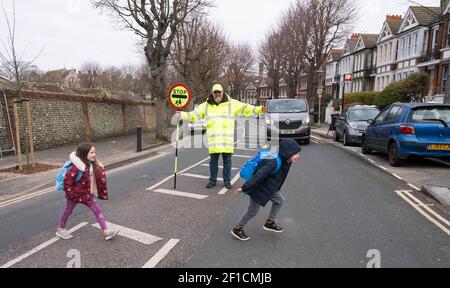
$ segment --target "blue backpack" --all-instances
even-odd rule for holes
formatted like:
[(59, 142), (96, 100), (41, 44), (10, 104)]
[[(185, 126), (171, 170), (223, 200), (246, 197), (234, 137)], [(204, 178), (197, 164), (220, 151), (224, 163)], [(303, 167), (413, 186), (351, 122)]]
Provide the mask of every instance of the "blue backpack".
[[(63, 166), (59, 171), (56, 177), (56, 190), (59, 191), (63, 191), (64, 189), (64, 179), (67, 172), (71, 169), (73, 165), (72, 161), (68, 160), (70, 161), (65, 162)], [(79, 182), (82, 176), (83, 176), (83, 172), (79, 170), (76, 178), (76, 182)]]
[(252, 178), (255, 173), (258, 166), (263, 160), (268, 159), (275, 159), (277, 162), (277, 166), (275, 170), (273, 171), (272, 175), (276, 174), (280, 171), (281, 167), (281, 159), (279, 155), (275, 154), (270, 151), (266, 150), (260, 150), (255, 157), (250, 160), (247, 161), (243, 166), (240, 172), (240, 177), (247, 181), (248, 181)]

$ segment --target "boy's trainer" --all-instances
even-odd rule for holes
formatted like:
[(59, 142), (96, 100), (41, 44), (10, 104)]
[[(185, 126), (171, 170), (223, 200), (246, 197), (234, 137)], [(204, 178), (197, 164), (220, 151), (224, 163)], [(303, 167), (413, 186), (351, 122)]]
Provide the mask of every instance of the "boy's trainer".
[(247, 235), (246, 235), (243, 229), (244, 228), (235, 227), (231, 230), (231, 234), (236, 238), (239, 240), (243, 241), (247, 241), (251, 238)]
[(283, 228), (277, 225), (274, 221), (269, 220), (268, 219), (263, 227), (265, 230), (274, 232), (279, 233), (283, 232), (284, 230)]

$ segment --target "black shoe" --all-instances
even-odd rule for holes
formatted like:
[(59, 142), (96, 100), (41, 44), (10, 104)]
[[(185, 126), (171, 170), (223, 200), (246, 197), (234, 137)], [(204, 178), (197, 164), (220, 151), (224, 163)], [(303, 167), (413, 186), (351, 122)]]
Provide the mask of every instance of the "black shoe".
[(225, 187), (230, 190), (231, 189), (234, 187), (230, 184), (232, 183), (225, 183)]
[(205, 187), (208, 189), (210, 189), (217, 186), (217, 184), (212, 182), (209, 182), (207, 186)]
[(275, 223), (274, 221), (269, 220), (268, 219), (263, 227), (265, 230), (273, 232), (280, 233), (284, 231), (284, 229), (276, 224)]
[(247, 241), (251, 238), (247, 235), (246, 235), (243, 229), (244, 228), (240, 228), (236, 227), (231, 230), (231, 234), (236, 238), (241, 241)]

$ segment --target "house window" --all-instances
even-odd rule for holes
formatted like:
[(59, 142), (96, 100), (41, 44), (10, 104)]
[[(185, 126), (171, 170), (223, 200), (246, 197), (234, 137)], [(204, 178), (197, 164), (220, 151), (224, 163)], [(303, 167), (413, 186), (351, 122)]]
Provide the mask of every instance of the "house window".
[(447, 26), (447, 38), (446, 47), (450, 47), (450, 20), (447, 24), (448, 28)]
[(416, 32), (413, 37), (413, 51), (414, 55), (416, 55), (418, 51), (417, 52), (418, 42), (418, 32)]
[(407, 57), (410, 57), (411, 56), (412, 40), (412, 35), (408, 35), (407, 50)]
[(424, 38), (423, 42), (422, 53), (425, 54), (427, 53), (428, 41), (428, 31), (424, 31)]
[(444, 65), (443, 68), (442, 86), (441, 90), (443, 92), (441, 93), (446, 93), (446, 91), (448, 80), (449, 69), (449, 65)]

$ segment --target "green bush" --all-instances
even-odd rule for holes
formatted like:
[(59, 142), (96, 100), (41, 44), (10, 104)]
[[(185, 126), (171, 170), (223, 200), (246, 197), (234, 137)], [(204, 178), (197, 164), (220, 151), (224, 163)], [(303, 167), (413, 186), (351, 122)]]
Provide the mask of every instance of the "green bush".
[(399, 82), (393, 82), (384, 89), (374, 101), (374, 105), (378, 106), (381, 109), (393, 103), (399, 102), (403, 102), (403, 98), (401, 92), (401, 86)]
[(345, 101), (346, 105), (356, 104), (367, 105), (375, 105), (375, 100), (378, 96), (380, 94), (379, 92), (363, 91), (364, 92), (350, 93), (345, 94)]
[(428, 91), (429, 87), (430, 80), (428, 75), (424, 73), (412, 73), (406, 78), (402, 80), (392, 83), (385, 88), (375, 100), (374, 104), (382, 109), (387, 106), (394, 103), (399, 102), (423, 102), (424, 98)]

